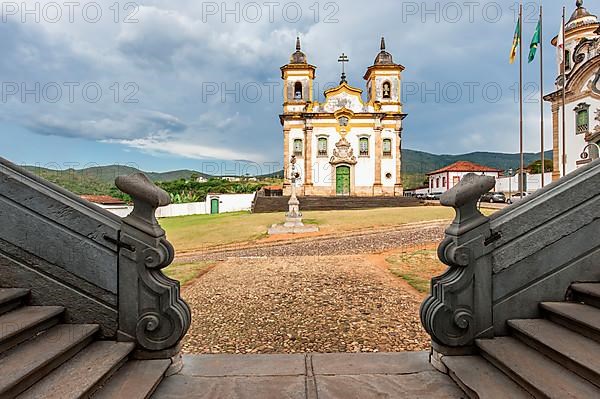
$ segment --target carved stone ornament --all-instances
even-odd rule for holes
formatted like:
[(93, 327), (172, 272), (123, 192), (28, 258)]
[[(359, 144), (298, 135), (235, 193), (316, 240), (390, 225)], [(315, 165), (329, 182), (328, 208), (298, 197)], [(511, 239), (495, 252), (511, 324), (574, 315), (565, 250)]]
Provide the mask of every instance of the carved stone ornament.
[(588, 88), (594, 93), (600, 95), (600, 67), (596, 72), (594, 78), (589, 84)]
[(173, 246), (167, 241), (164, 230), (160, 226), (155, 216), (156, 208), (170, 204), (170, 198), (167, 193), (153, 184), (144, 174), (137, 173), (130, 176), (117, 178), (116, 183), (118, 188), (132, 197), (134, 202), (134, 210), (129, 216), (123, 219), (119, 243), (119, 335), (121, 340), (137, 342), (139, 351), (156, 353), (156, 357), (169, 358), (178, 352), (180, 342), (186, 333), (191, 323), (191, 311), (180, 295), (179, 283), (166, 277), (161, 270), (170, 265), (174, 258), (175, 252)]
[(357, 162), (357, 160), (353, 153), (350, 143), (343, 137), (336, 145), (333, 151), (333, 155), (329, 162), (333, 165), (342, 164), (348, 164), (355, 165)]
[(450, 267), (446, 273), (432, 280), (430, 296), (421, 305), (421, 320), (425, 329), (430, 335), (437, 351), (448, 354), (460, 347), (468, 354), (476, 338), (483, 336), (484, 332), (491, 329), (491, 270), (476, 263), (485, 254), (486, 240), (490, 234), (489, 219), (477, 211), (477, 203), (481, 195), (493, 189), (495, 185), (495, 178), (473, 174), (469, 174), (456, 186), (441, 196), (441, 205), (453, 207), (457, 213), (453, 222), (447, 229), (445, 238), (438, 248), (438, 256), (441, 261)]

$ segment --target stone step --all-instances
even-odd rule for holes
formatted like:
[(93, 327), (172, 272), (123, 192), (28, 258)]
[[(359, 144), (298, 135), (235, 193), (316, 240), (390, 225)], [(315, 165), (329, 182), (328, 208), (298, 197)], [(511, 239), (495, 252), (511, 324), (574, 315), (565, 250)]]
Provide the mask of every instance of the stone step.
[(26, 289), (12, 288), (0, 288), (0, 315), (4, 314), (19, 307), (24, 306), (29, 295), (30, 291)]
[(94, 335), (100, 330), (98, 325), (67, 325), (63, 324), (54, 327), (31, 340), (16, 347), (5, 353), (4, 357), (0, 358), (0, 397), (8, 399), (12, 398), (23, 392), (73, 356), (90, 343)]
[(573, 331), (547, 320), (541, 319), (533, 320), (510, 320), (508, 324), (517, 338), (549, 357), (559, 364), (600, 387), (600, 343), (585, 337)]
[(540, 305), (543, 311), (550, 320), (600, 343), (600, 309), (587, 305), (575, 303), (562, 302), (558, 303), (546, 302)]
[[(412, 198), (404, 197), (311, 197), (299, 197), (300, 207), (302, 211), (321, 211), (351, 209), (367, 209), (393, 207), (401, 207), (418, 206), (422, 203)], [(253, 212), (258, 213), (281, 212), (287, 211), (288, 205), (289, 197), (258, 197), (253, 205)]]
[(480, 356), (447, 356), (442, 358), (442, 362), (448, 367), (450, 376), (471, 399), (494, 399), (498, 398), (525, 399), (533, 399), (531, 395), (508, 377), (504, 373)]
[(97, 389), (121, 367), (135, 346), (133, 343), (127, 343), (107, 341), (99, 341), (91, 344), (52, 372), (18, 397), (20, 399), (34, 399), (38, 398), (53, 399), (76, 399), (89, 397)]
[(31, 338), (41, 331), (45, 330), (57, 324), (64, 311), (64, 307), (54, 306), (27, 306), (19, 308), (0, 316), (0, 353), (1, 353)]
[(600, 308), (600, 283), (579, 283), (571, 285), (571, 292), (574, 301), (581, 302), (594, 307)]
[(484, 357), (522, 387), (535, 397), (555, 399), (575, 399), (600, 397), (600, 388), (594, 385), (530, 347), (515, 338), (509, 337), (498, 337), (493, 339), (483, 340), (477, 340), (476, 342)]
[(171, 360), (138, 360), (127, 362), (107, 383), (93, 395), (93, 399), (110, 399), (115, 398), (138, 399), (147, 399), (152, 395), (164, 377), (165, 372), (171, 365)]

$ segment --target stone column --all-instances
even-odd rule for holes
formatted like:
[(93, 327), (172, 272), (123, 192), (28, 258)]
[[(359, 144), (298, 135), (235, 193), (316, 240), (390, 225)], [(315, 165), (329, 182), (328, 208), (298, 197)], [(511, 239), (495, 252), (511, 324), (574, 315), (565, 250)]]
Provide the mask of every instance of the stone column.
[(553, 133), (553, 163), (554, 167), (552, 177), (553, 181), (559, 180), (561, 176), (560, 170), (561, 162), (561, 155), (562, 153), (559, 149), (559, 106), (557, 101), (556, 103), (552, 105), (552, 111)]
[(383, 195), (381, 176), (382, 172), (382, 127), (380, 124), (374, 128), (375, 136), (375, 171), (374, 182), (373, 195), (378, 196)]
[(289, 165), (290, 153), (290, 146), (289, 137), (290, 129), (286, 127), (283, 131), (284, 135), (284, 154), (283, 158), (284, 162), (284, 181), (283, 185), (284, 189), (284, 195), (290, 195), (290, 184), (288, 180), (290, 175)]
[(312, 195), (313, 181), (312, 158), (313, 126), (307, 124), (304, 131), (305, 140), (304, 141), (305, 145), (304, 158), (304, 177), (304, 195)]
[(396, 180), (394, 192), (395, 196), (403, 196), (403, 189), (402, 170), (401, 166), (402, 162), (402, 128), (396, 129), (396, 136), (398, 141), (396, 147)]

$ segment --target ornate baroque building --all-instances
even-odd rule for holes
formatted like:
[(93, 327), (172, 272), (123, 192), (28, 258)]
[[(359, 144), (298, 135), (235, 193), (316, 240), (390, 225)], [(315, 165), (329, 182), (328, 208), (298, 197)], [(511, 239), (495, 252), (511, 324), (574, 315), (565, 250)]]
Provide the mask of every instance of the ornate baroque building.
[[(313, 91), (316, 67), (308, 63), (307, 57), (301, 50), (300, 39), (297, 39), (296, 50), (292, 55), (289, 63), (281, 68), (284, 85), (284, 96), (283, 113), (280, 117), (284, 135), (284, 163), (285, 177), (289, 176), (289, 161), (292, 155), (296, 156), (302, 172), (298, 189), (302, 196), (402, 196), (403, 192), (401, 173), (401, 149), (402, 121), (407, 115), (402, 113), (401, 92), (401, 74), (405, 67), (393, 62), (392, 55), (386, 51), (383, 37), (380, 52), (363, 77), (366, 81), (367, 99), (363, 99), (362, 90), (349, 86), (343, 73), (341, 83), (336, 87), (325, 91), (325, 100), (321, 103), (315, 100)], [(287, 181), (284, 190), (287, 196), (291, 190)]]
[[(582, 0), (577, 0), (576, 9), (565, 26), (566, 74), (565, 139), (563, 143), (562, 114), (562, 85), (561, 66), (558, 61), (558, 77), (556, 83), (557, 91), (545, 96), (545, 100), (552, 103), (553, 141), (553, 161), (554, 165), (553, 180), (560, 178), (563, 174), (563, 148), (565, 155), (566, 175), (589, 161), (581, 159), (581, 155), (588, 144), (600, 144), (600, 24), (597, 17), (593, 15), (585, 8)], [(558, 36), (551, 43), (557, 47)], [(592, 146), (592, 154), (597, 151)]]

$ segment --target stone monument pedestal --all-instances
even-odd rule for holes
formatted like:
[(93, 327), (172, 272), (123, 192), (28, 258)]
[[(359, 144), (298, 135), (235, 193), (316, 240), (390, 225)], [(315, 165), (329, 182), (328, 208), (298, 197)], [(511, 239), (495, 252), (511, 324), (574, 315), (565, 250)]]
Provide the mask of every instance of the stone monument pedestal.
[(302, 222), (302, 215), (299, 210), (299, 200), (293, 195), (288, 203), (289, 207), (289, 211), (286, 215), (286, 219), (284, 224), (276, 224), (269, 228), (268, 233), (269, 235), (292, 234), (296, 234), (318, 232), (319, 228), (313, 225), (304, 225)]
[(292, 156), (291, 165), (292, 169), (291, 184), (290, 186), (291, 190), (291, 197), (288, 202), (289, 210), (286, 216), (285, 224), (276, 224), (269, 228), (268, 233), (269, 235), (292, 234), (296, 234), (318, 232), (319, 228), (316, 226), (305, 226), (302, 222), (302, 215), (299, 208), (300, 204), (296, 194), (296, 179), (300, 176), (295, 169), (296, 160), (295, 156)]

